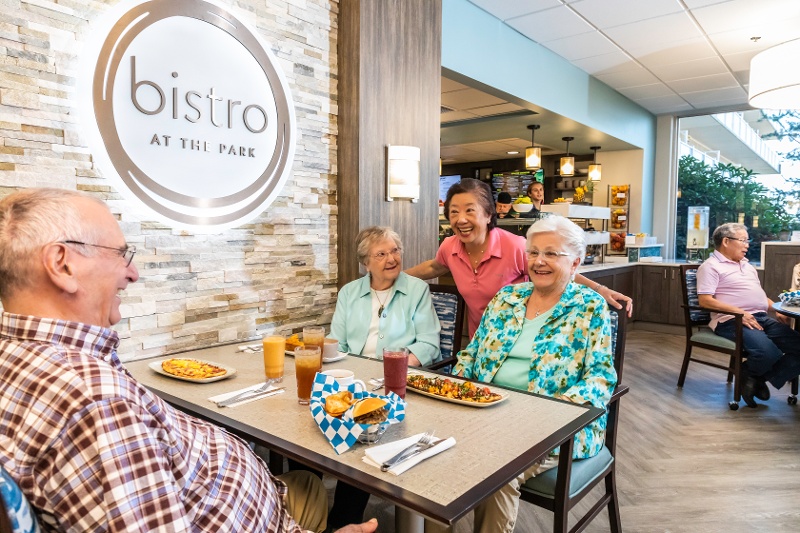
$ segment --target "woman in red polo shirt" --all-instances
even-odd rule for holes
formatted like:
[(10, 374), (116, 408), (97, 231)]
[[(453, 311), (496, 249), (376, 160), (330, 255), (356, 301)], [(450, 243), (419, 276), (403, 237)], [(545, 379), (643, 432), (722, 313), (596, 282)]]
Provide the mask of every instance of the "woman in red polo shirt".
[[(469, 336), (473, 337), (487, 304), (503, 286), (528, 281), (524, 237), (512, 234), (497, 227), (497, 216), (494, 209), (495, 203), (489, 185), (478, 180), (466, 178), (450, 187), (445, 202), (445, 212), (455, 234), (443, 241), (434, 259), (419, 264), (405, 271), (410, 275), (426, 280), (438, 277), (450, 272), (467, 306)], [(629, 317), (632, 310), (632, 302), (630, 298), (577, 274), (575, 281), (595, 290), (616, 308), (622, 308), (616, 300), (626, 300)]]

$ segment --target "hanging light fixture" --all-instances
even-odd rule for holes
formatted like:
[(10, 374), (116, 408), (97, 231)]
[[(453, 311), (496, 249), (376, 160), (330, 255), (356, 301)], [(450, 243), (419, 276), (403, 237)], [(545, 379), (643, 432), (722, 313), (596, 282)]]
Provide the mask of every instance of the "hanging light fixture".
[(793, 67), (800, 52), (800, 39), (795, 39), (769, 48), (755, 55), (751, 60), (749, 82), (749, 102), (753, 107), (771, 109), (797, 109), (800, 105), (800, 70)]
[(574, 175), (575, 165), (575, 158), (569, 155), (569, 142), (575, 139), (574, 137), (568, 136), (566, 137), (562, 137), (562, 141), (566, 141), (566, 156), (560, 159), (560, 175), (568, 177)]
[(526, 170), (538, 170), (541, 166), (541, 147), (536, 147), (534, 141), (535, 131), (540, 128), (540, 125), (528, 125), (527, 128), (531, 130), (531, 147), (526, 148), (525, 155)]
[(593, 163), (589, 165), (589, 169), (588, 174), (591, 181), (600, 181), (602, 176), (601, 164), (598, 164), (596, 158), (596, 151), (602, 148), (599, 146), (593, 146), (589, 147), (594, 151)]

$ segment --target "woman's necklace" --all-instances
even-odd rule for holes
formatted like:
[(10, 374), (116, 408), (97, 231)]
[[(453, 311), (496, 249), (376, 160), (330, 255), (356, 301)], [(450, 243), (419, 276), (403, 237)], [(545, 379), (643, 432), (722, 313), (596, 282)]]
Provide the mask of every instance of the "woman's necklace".
[(477, 257), (474, 257), (472, 252), (465, 247), (466, 250), (471, 262), (471, 266), (473, 267), (473, 273), (477, 275), (477, 268), (483, 256), (485, 250), (478, 250), (474, 252)]
[(380, 292), (387, 292), (386, 297), (382, 302), (378, 294), (378, 291), (374, 289), (371, 289), (375, 295), (375, 296), (379, 303), (378, 317), (380, 318), (385, 308), (385, 304), (389, 297), (390, 293), (390, 289), (385, 290)]

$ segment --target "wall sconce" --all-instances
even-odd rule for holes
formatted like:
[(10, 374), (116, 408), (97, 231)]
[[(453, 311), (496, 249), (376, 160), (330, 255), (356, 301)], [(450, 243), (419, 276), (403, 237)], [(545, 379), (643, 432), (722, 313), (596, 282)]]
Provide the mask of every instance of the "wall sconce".
[(386, 200), (390, 202), (396, 199), (409, 199), (413, 202), (418, 202), (420, 194), (420, 147), (387, 145), (387, 185), (386, 189), (387, 195)]
[(589, 165), (589, 170), (588, 174), (591, 181), (600, 181), (602, 176), (601, 164), (598, 164), (596, 160), (596, 151), (602, 148), (599, 146), (593, 146), (589, 148), (591, 148), (594, 152), (594, 156), (593, 163)]
[(569, 142), (575, 139), (572, 137), (562, 137), (562, 141), (566, 141), (566, 156), (560, 159), (560, 175), (569, 177), (574, 175), (575, 165), (575, 158), (569, 155)]
[(738, 213), (738, 223), (740, 224), (744, 224), (745, 222), (745, 213)]
[(753, 107), (771, 109), (797, 109), (800, 105), (800, 70), (793, 67), (800, 52), (800, 39), (795, 39), (769, 48), (755, 55), (751, 60), (749, 82), (749, 102)]
[(759, 225), (759, 217), (758, 215), (754, 215), (752, 218), (752, 226), (753, 228), (757, 228)]
[(534, 141), (535, 131), (540, 128), (540, 125), (528, 125), (527, 128), (531, 130), (531, 147), (526, 148), (525, 155), (526, 170), (538, 170), (541, 166), (541, 147), (536, 147)]

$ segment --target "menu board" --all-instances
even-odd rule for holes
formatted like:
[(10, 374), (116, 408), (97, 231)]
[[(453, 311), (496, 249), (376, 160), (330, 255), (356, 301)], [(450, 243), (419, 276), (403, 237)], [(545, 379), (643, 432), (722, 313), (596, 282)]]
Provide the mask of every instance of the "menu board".
[(459, 182), (461, 179), (461, 175), (451, 175), (447, 176), (440, 176), (439, 193), (439, 198), (443, 203), (446, 199), (447, 192), (452, 185)]
[(503, 191), (508, 192), (514, 198), (521, 195), (525, 195), (529, 185), (536, 179), (535, 174), (529, 171), (513, 171), (511, 172), (496, 173), (492, 175), (492, 187), (495, 198), (499, 192)]

